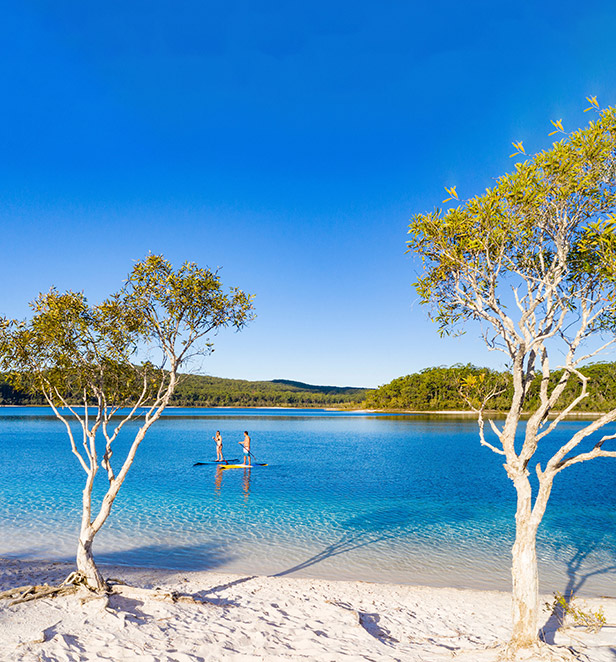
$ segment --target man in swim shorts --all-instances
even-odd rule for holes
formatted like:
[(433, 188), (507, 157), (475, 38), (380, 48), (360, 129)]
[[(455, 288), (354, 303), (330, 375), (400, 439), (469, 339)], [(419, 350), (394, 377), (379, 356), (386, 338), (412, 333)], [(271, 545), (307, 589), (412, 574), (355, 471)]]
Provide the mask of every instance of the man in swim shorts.
[(247, 431), (244, 431), (244, 437), (243, 441), (237, 442), (243, 446), (244, 460), (244, 464), (251, 466), (251, 462), (250, 447), (251, 439)]

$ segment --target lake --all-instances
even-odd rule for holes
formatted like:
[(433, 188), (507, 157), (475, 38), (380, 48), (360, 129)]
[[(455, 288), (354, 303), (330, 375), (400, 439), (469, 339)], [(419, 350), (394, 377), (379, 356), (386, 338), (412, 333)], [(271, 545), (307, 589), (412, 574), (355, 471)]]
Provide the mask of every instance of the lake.
[[(172, 409), (148, 433), (105, 527), (96, 538), (94, 549), (97, 562), (127, 565), (345, 579), (508, 590), (510, 553), (514, 532), (515, 492), (502, 466), (502, 457), (479, 445), (475, 420), (448, 416), (397, 416), (312, 410)], [(65, 428), (46, 408), (0, 407), (0, 555), (11, 558), (73, 560), (79, 524), (83, 472), (71, 454)], [(616, 595), (616, 460), (602, 459), (574, 466), (558, 475), (539, 536), (541, 590), (562, 591), (573, 585), (581, 595)], [(195, 462), (215, 460), (214, 431), (221, 430), (226, 458), (241, 458), (242, 430), (250, 431), (254, 456), (269, 466), (222, 471), (216, 466), (193, 466)], [(569, 437), (582, 423), (565, 422), (551, 446)], [(127, 433), (117, 441), (116, 458), (127, 445)]]

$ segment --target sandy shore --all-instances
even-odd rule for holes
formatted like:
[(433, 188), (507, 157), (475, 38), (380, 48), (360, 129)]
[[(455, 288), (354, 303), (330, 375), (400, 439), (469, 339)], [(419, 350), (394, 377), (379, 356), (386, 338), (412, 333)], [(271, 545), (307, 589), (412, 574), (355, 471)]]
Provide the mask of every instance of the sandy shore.
[[(138, 594), (85, 600), (76, 595), (40, 600), (10, 607), (7, 600), (0, 601), (0, 660), (55, 661), (125, 660), (191, 662), (227, 660), (319, 660), (335, 662), (342, 660), (388, 660), (438, 662), (445, 660), (489, 661), (496, 659), (497, 647), (508, 638), (510, 599), (507, 593), (354, 582), (233, 575), (207, 572), (179, 572), (104, 566), (104, 574), (143, 588), (158, 588), (194, 597), (199, 603), (169, 602)], [(609, 625), (596, 635), (575, 627), (555, 633), (547, 611), (545, 615), (547, 641), (573, 646), (593, 662), (613, 662), (616, 657), (616, 599), (594, 599), (585, 601), (592, 607), (603, 606)], [(72, 568), (68, 564), (1, 560), (0, 565), (0, 590), (33, 583), (59, 584)]]
[[(203, 572), (181, 572), (104, 566), (104, 574), (143, 588), (158, 588), (194, 597), (199, 603), (170, 602), (139, 595), (82, 600), (76, 595), (40, 600), (9, 607), (6, 600), (0, 601), (0, 661), (83, 661), (100, 660), (153, 662), (158, 661), (191, 662), (229, 660), (316, 660), (334, 662), (350, 660), (439, 662), (445, 660), (490, 661), (496, 659), (496, 647), (508, 638), (510, 599), (507, 593), (354, 582), (248, 576)], [(588, 599), (588, 606), (604, 608), (609, 625), (596, 635), (574, 628), (554, 633), (553, 623), (546, 628), (547, 640), (574, 646), (593, 662), (613, 662), (616, 657), (616, 599)], [(33, 583), (59, 584), (73, 567), (67, 564), (2, 560), (0, 564), (0, 590)], [(550, 622), (547, 610), (544, 622)]]

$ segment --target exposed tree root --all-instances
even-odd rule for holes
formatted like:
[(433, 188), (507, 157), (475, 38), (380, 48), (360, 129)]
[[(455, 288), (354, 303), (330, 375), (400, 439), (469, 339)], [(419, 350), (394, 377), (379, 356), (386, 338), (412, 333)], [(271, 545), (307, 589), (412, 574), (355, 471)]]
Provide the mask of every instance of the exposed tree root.
[(183, 594), (173, 591), (164, 591), (160, 589), (145, 589), (123, 584), (115, 584), (109, 585), (108, 595), (119, 595), (127, 598), (144, 600), (145, 599), (151, 599), (175, 603), (183, 603), (194, 604), (202, 606), (218, 606), (217, 604), (203, 599), (199, 599), (187, 594)]
[(81, 573), (77, 572), (73, 572), (58, 586), (49, 586), (48, 584), (38, 585), (31, 585), (13, 588), (0, 593), (0, 599), (12, 599), (8, 606), (12, 606), (42, 598), (55, 597), (75, 593), (82, 587), (86, 587), (89, 591), (94, 592), (92, 588), (88, 585), (87, 578)]
[(11, 589), (0, 593), (0, 599), (8, 599), (15, 598), (8, 604), (11, 606), (43, 598), (52, 597), (74, 593), (78, 590), (76, 586), (69, 585), (67, 586), (63, 585), (56, 587), (49, 586), (47, 583), (42, 585), (33, 585)]
[(118, 595), (126, 598), (143, 600), (150, 599), (176, 603), (185, 603), (203, 606), (218, 606), (217, 604), (203, 599), (199, 599), (187, 594), (183, 594), (173, 591), (164, 591), (160, 589), (148, 589), (129, 586), (120, 580), (114, 579), (107, 582), (104, 589), (98, 590), (92, 588), (88, 583), (86, 576), (78, 572), (72, 572), (60, 586), (38, 585), (30, 585), (13, 588), (0, 593), (0, 600), (6, 599), (11, 600), (8, 606), (12, 606), (39, 599), (62, 596), (80, 592), (84, 594), (79, 598), (82, 604), (90, 600), (108, 598), (113, 595)]

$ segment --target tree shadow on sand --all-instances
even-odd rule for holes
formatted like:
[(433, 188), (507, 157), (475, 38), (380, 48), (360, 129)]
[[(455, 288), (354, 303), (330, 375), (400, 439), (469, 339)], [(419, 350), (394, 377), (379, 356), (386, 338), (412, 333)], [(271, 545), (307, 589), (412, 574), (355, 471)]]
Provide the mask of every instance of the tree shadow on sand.
[[(584, 586), (590, 578), (600, 575), (616, 574), (616, 559), (610, 559), (614, 562), (603, 563), (592, 566), (592, 558), (595, 552), (605, 549), (596, 541), (589, 541), (584, 544), (579, 544), (577, 549), (573, 555), (567, 562), (567, 585), (562, 593), (567, 605)], [(565, 609), (563, 605), (556, 604), (546, 622), (540, 630), (540, 637), (545, 643), (554, 644), (556, 633), (561, 626), (565, 616)], [(614, 649), (615, 656), (616, 660), (616, 649)]]
[(332, 543), (313, 556), (294, 566), (272, 576), (279, 577), (295, 573), (334, 557), (377, 543), (398, 538), (402, 535), (408, 535), (410, 524), (416, 523), (416, 515), (403, 508), (390, 508), (351, 518), (342, 524), (342, 528), (347, 530), (337, 541)]

